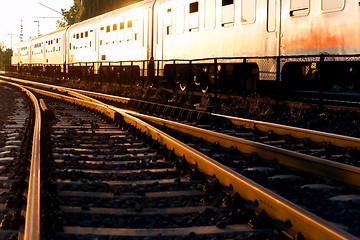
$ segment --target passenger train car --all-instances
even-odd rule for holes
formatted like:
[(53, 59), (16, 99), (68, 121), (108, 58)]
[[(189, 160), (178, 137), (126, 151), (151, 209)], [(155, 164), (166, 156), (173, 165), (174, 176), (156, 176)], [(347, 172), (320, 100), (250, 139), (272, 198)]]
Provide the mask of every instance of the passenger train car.
[(274, 80), (308, 82), (316, 79), (320, 70), (323, 76), (329, 78), (329, 87), (336, 77), (352, 85), (359, 85), (360, 58), (360, 0), (174, 0), (146, 0), (87, 20), (57, 31), (21, 42), (15, 46), (12, 64), (19, 71), (27, 71), (39, 74), (46, 72), (69, 77), (94, 78), (99, 77), (113, 81), (138, 82), (148, 78), (150, 84), (160, 80), (174, 86), (180, 86), (184, 91), (189, 85), (200, 86), (204, 92), (210, 87), (255, 90), (258, 80)]

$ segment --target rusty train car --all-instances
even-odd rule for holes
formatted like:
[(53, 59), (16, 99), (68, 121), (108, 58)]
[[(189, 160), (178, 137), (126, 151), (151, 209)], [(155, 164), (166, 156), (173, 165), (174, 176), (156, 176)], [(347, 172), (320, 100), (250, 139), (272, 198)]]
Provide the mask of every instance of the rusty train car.
[(98, 16), (59, 30), (18, 43), (13, 47), (12, 69), (19, 72), (70, 78), (95, 79), (102, 81), (118, 81), (125, 84), (163, 84), (184, 90), (190, 87), (198, 87), (205, 92), (211, 89), (252, 90), (257, 88), (259, 82), (269, 80), (301, 85), (312, 84), (321, 74), (323, 83), (330, 89), (342, 85), (349, 89), (359, 88), (360, 60), (360, 0), (182, 0), (145, 0), (138, 3)]

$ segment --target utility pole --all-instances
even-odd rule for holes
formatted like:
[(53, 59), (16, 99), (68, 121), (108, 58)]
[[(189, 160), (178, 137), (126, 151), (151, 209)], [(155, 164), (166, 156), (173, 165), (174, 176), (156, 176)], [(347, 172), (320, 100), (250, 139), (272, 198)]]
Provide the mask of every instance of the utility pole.
[(23, 40), (23, 23), (21, 19), (20, 28), (20, 42), (24, 41)]
[[(54, 12), (58, 13), (58, 14), (62, 15), (62, 13), (54, 9), (39, 2), (38, 3), (38, 4), (53, 11)], [(37, 19), (41, 18), (45, 19), (56, 18), (63, 18), (61, 17), (33, 17), (35, 18), (39, 18)], [(40, 21), (36, 20), (37, 21), (33, 21), (38, 23), (38, 36), (40, 36)]]
[(10, 33), (6, 34), (10, 36), (10, 47), (12, 50), (12, 46), (13, 34)]
[(37, 36), (40, 36), (40, 21), (35, 21), (33, 22), (37, 23)]

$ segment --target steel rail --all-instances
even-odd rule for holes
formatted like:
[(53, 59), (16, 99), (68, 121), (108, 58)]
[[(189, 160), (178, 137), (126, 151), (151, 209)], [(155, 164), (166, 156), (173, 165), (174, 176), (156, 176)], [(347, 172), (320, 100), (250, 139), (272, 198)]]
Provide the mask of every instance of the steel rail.
[[(360, 186), (360, 170), (359, 168), (336, 162), (280, 148), (235, 137), (222, 134), (176, 122), (146, 115), (131, 111), (121, 109), (121, 111), (126, 111), (136, 116), (153, 122), (191, 135), (197, 137), (202, 138), (207, 141), (215, 143), (218, 142), (221, 146), (229, 148), (232, 147), (237, 147), (241, 152), (250, 154), (256, 152), (263, 158), (269, 160), (275, 160), (284, 165), (313, 173), (319, 175), (337, 180), (358, 187)], [(99, 107), (97, 108), (106, 106), (106, 110), (112, 108), (112, 111), (120, 111), (117, 107), (112, 107), (97, 100), (92, 100), (92, 103)], [(70, 90), (66, 89), (66, 94), (72, 94), (86, 102), (92, 99), (79, 93), (74, 93)], [(243, 119), (245, 123), (250, 124), (252, 123), (267, 127), (271, 127), (273, 124)], [(292, 129), (300, 135), (302, 129), (289, 127), (281, 125), (275, 125), (280, 129), (287, 131)], [(342, 139), (343, 136), (318, 132), (315, 133), (328, 135)], [(43, 90), (33, 89), (31, 90), (46, 94), (47, 92)], [(345, 139), (353, 142), (359, 139), (345, 137)], [(65, 97), (59, 94), (53, 94), (61, 99)], [(309, 135), (313, 131), (305, 130)], [(77, 98), (69, 98), (72, 102)], [(109, 115), (112, 119), (114, 112)]]
[(95, 100), (93, 101), (85, 100), (69, 96), (59, 94), (59, 93), (50, 92), (45, 90), (38, 89), (30, 87), (25, 87), (30, 90), (39, 94), (60, 100), (65, 101), (71, 104), (74, 104), (82, 106), (89, 109), (92, 109), (98, 112), (103, 114), (112, 119), (115, 119), (115, 115), (117, 115), (117, 112), (105, 104), (101, 104), (100, 102)]
[(101, 94), (94, 92), (78, 89), (74, 89), (48, 84), (31, 81), (12, 77), (8, 77), (0, 76), (3, 79), (30, 85), (45, 88), (43, 89), (56, 90), (62, 92), (68, 92), (66, 91), (73, 92), (74, 95), (77, 92), (84, 95), (91, 96), (103, 99), (110, 99), (113, 101), (123, 103), (127, 103), (130, 99), (131, 98), (116, 96), (105, 94)]
[(152, 138), (167, 146), (168, 149), (173, 149), (176, 155), (180, 156), (184, 156), (187, 161), (192, 164), (196, 164), (200, 171), (208, 175), (217, 177), (221, 184), (232, 187), (234, 191), (238, 192), (240, 196), (246, 200), (253, 201), (258, 203), (259, 208), (264, 209), (270, 217), (286, 222), (290, 220), (292, 231), (296, 232), (300, 232), (304, 235), (305, 239), (357, 239), (356, 237), (348, 233), (329, 222), (305, 210), (267, 189), (227, 167), (210, 158), (202, 153), (194, 149), (166, 134), (154, 127), (142, 121), (137, 117), (131, 115), (120, 109), (117, 110), (123, 117), (125, 121), (152, 136)]
[(270, 217), (283, 221), (291, 221), (291, 232), (300, 232), (304, 235), (305, 239), (356, 239), (356, 237), (350, 234), (330, 223), (303, 209), (260, 185), (246, 178), (238, 173), (190, 147), (168, 135), (139, 119), (140, 115), (134, 116), (121, 109), (104, 104), (100, 104), (79, 99), (67, 96), (59, 96), (59, 94), (50, 93), (42, 90), (37, 90), (39, 93), (55, 97), (59, 99), (89, 107), (93, 106), (99, 111), (105, 111), (104, 114), (111, 112), (110, 116), (116, 121), (120, 118), (132, 125), (152, 136), (152, 138), (167, 146), (168, 149), (173, 149), (176, 155), (183, 156), (189, 163), (197, 165), (200, 171), (212, 176), (216, 176), (223, 185), (232, 187), (234, 191), (238, 192), (243, 199), (253, 201), (258, 203), (259, 208), (264, 209)]
[[(277, 134), (282, 135), (290, 135), (296, 138), (310, 138), (312, 141), (320, 143), (324, 142), (328, 142), (335, 146), (344, 148), (351, 147), (355, 148), (360, 149), (360, 138), (358, 138), (341, 135), (312, 130), (294, 127), (278, 124), (260, 121), (242, 118), (235, 117), (213, 113), (211, 115), (224, 118), (230, 121), (236, 126), (243, 126), (247, 128), (257, 129), (264, 132), (272, 131)], [(86, 95), (102, 99), (110, 100), (112, 101), (126, 103), (132, 99), (130, 98), (124, 98), (105, 94), (86, 91), (80, 90), (74, 90), (80, 93)], [(67, 90), (71, 89), (66, 88)]]
[(289, 134), (294, 137), (299, 138), (309, 138), (316, 142), (329, 142), (333, 145), (344, 148), (349, 147), (355, 147), (360, 150), (360, 138), (356, 138), (352, 137), (335, 134), (322, 132), (318, 131), (305, 129), (278, 124), (259, 121), (241, 118), (234, 117), (218, 114), (211, 114), (215, 116), (223, 117), (231, 121), (234, 125), (239, 126), (243, 126), (246, 128), (257, 129), (264, 132), (272, 131), (277, 134), (281, 135), (285, 135)]
[(360, 168), (320, 158), (280, 148), (273, 146), (219, 133), (204, 129), (168, 120), (133, 112), (132, 114), (140, 118), (174, 130), (200, 138), (201, 138), (208, 142), (217, 143), (226, 148), (235, 147), (240, 151), (247, 154), (257, 152), (260, 157), (267, 160), (275, 160), (281, 164), (292, 167), (326, 177), (335, 179), (342, 182), (355, 186), (360, 187)]
[[(235, 117), (212, 113), (211, 115), (228, 119), (230, 121), (236, 126), (243, 126), (247, 128), (257, 129), (264, 132), (272, 131), (277, 134), (282, 135), (290, 135), (296, 138), (309, 138), (314, 141), (320, 143), (324, 142), (328, 142), (335, 146), (342, 147), (342, 148), (353, 147), (360, 149), (360, 138), (356, 138), (342, 135), (335, 134), (312, 130), (305, 129), (272, 123), (254, 120)], [(125, 103), (131, 100), (130, 98), (125, 100), (125, 99), (120, 97), (99, 93), (97, 93), (79, 90), (74, 91), (90, 96), (102, 99)]]
[[(336, 146), (345, 148), (348, 147), (355, 147), (360, 150), (360, 139), (352, 137), (329, 133), (322, 132), (318, 131), (299, 128), (272, 123), (254, 120), (235, 117), (224, 115), (219, 114), (211, 113), (211, 115), (225, 118), (232, 122), (235, 126), (243, 126), (247, 128), (257, 129), (264, 132), (272, 131), (277, 134), (282, 135), (290, 135), (297, 138), (309, 138), (314, 141), (319, 143), (324, 142), (328, 142)], [(66, 88), (67, 87), (60, 87), (52, 85), (34, 82), (15, 78), (7, 77), (8, 80), (16, 81), (34, 85), (35, 86), (39, 86), (50, 89), (55, 89), (61, 91), (77, 92), (85, 95), (117, 102), (125, 103), (129, 102), (132, 98), (127, 98), (82, 90)]]
[(29, 177), (27, 198), (26, 213), (24, 234), (23, 239), (26, 240), (40, 240), (40, 145), (41, 123), (41, 111), (39, 103), (36, 97), (28, 90), (22, 86), (16, 84), (3, 81), (0, 80), (1, 82), (9, 84), (19, 88), (24, 92), (25, 92), (32, 102), (34, 107), (35, 114), (35, 118), (33, 135), (32, 144), (31, 161), (29, 173)]

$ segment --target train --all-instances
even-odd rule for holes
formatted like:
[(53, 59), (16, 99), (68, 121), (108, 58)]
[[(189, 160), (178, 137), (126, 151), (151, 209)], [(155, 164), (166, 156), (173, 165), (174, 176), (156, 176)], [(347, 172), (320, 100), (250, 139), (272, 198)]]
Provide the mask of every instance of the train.
[(15, 72), (71, 78), (118, 82), (125, 84), (145, 84), (150, 86), (162, 84), (183, 90), (193, 87), (203, 91), (228, 89), (232, 91), (255, 90), (262, 81), (280, 82), (304, 87), (318, 81), (327, 89), (342, 88), (349, 90), (359, 89), (360, 63), (360, 0), (199, 0), (146, 0), (112, 11), (41, 36), (34, 37), (14, 45), (11, 68)]

